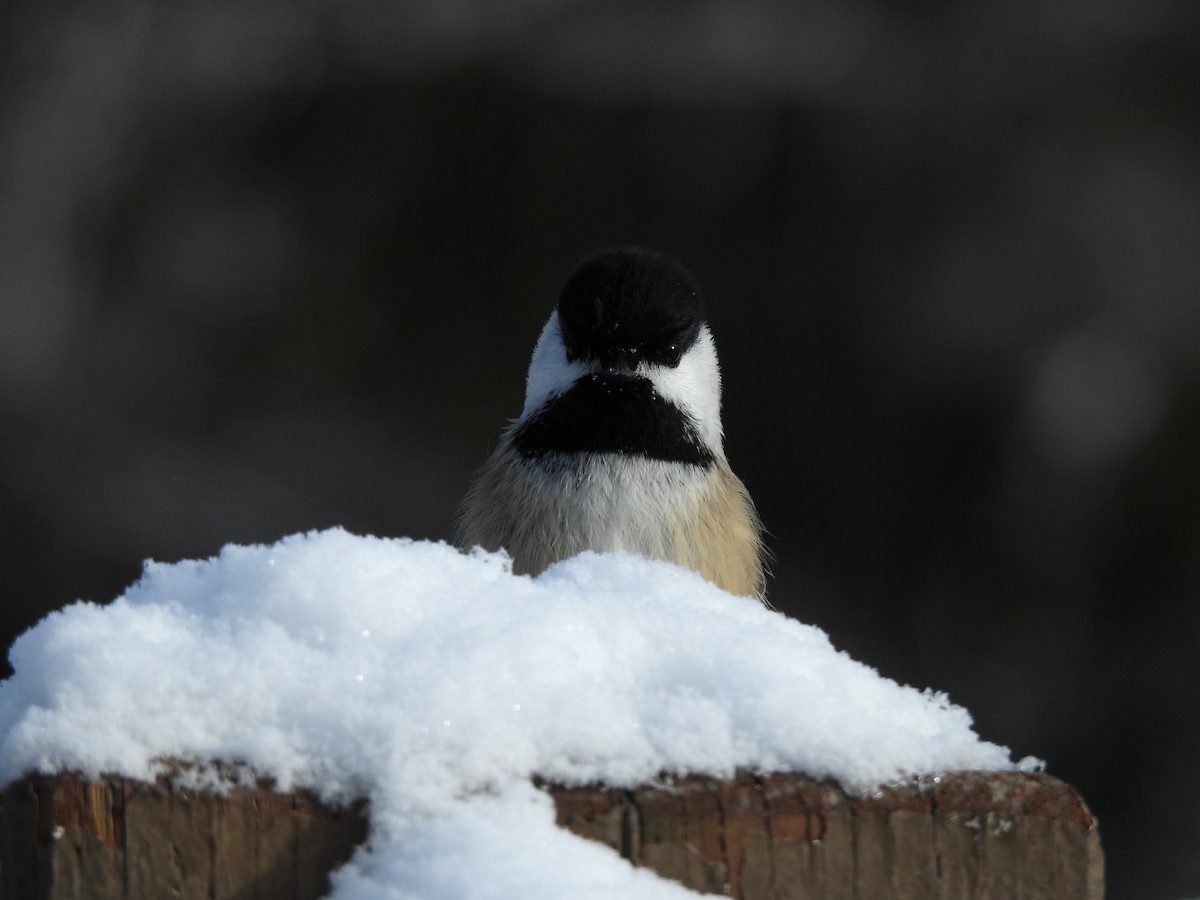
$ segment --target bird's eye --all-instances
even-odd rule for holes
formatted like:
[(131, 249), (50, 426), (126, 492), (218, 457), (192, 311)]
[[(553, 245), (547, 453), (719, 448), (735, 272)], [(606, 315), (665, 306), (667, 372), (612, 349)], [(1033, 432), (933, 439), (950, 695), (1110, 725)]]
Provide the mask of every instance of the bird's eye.
[(677, 365), (680, 361), (682, 354), (680, 347), (676, 344), (669, 344), (662, 352), (662, 357), (665, 364), (673, 367)]
[(563, 344), (567, 361), (571, 361), (582, 358), (586, 355), (579, 343), (573, 336), (564, 334)]

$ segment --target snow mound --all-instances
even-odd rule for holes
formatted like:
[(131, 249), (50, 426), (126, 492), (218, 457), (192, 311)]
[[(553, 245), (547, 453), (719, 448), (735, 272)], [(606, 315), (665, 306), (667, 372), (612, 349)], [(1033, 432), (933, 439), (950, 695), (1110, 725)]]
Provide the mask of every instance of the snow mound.
[(271, 546), (228, 546), (213, 560), (147, 564), (142, 578), (111, 605), (78, 603), (49, 616), (14, 642), (9, 656), (16, 674), (0, 686), (0, 783), (34, 770), (154, 777), (163, 758), (201, 764), (218, 760), (274, 777), (283, 791), (304, 785), (333, 802), (369, 797), (372, 838), (333, 879), (336, 900), (422, 897), (676, 897), (695, 896), (555, 827), (552, 803), (531, 785), (531, 775), (568, 784), (598, 781), (624, 787), (654, 781), (665, 771), (731, 776), (736, 769), (803, 772), (861, 790), (917, 775), (960, 769), (1033, 768), (1036, 759), (1014, 764), (1007, 749), (977, 738), (968, 713), (940, 694), (898, 685), (834, 649), (824, 633), (718, 589), (688, 570), (627, 555), (582, 554), (534, 578), (512, 575), (504, 554), (464, 554), (442, 543), (357, 536), (337, 529), (288, 537)]

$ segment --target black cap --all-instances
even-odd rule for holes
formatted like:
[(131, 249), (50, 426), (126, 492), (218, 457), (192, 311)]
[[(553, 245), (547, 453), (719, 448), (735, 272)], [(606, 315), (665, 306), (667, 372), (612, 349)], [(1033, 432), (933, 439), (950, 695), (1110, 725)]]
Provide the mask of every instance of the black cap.
[(675, 367), (683, 353), (693, 345), (704, 322), (704, 306), (694, 279), (681, 263), (669, 256), (643, 248), (623, 247), (602, 250), (583, 260), (566, 279), (557, 307), (568, 359), (599, 360), (605, 366), (635, 365), (640, 360)]

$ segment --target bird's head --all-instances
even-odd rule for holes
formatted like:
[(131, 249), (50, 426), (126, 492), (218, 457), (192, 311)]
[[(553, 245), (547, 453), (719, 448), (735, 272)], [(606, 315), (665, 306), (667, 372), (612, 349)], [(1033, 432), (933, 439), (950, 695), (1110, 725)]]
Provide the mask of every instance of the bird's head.
[(672, 405), (690, 424), (707, 453), (721, 457), (720, 376), (714, 344), (704, 316), (704, 305), (693, 277), (676, 259), (650, 250), (624, 247), (600, 251), (582, 261), (570, 275), (535, 348), (528, 373), (525, 404), (519, 422), (539, 414), (548, 403), (574, 389), (598, 398), (628, 392), (629, 398), (651, 396)]

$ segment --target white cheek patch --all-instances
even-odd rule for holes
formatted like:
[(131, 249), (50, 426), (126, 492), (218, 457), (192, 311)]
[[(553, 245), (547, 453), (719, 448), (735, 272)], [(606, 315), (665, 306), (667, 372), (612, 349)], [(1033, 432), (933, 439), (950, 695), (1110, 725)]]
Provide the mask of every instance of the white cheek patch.
[[(714, 342), (707, 325), (703, 325), (695, 343), (674, 368), (641, 362), (637, 372), (651, 381), (660, 396), (672, 403), (692, 419), (705, 446), (718, 458), (724, 458), (720, 408), (721, 380)], [(598, 364), (579, 361), (567, 361), (557, 310), (550, 316), (535, 345), (527, 377), (525, 403), (519, 419), (524, 420), (540, 409), (548, 400), (567, 391), (579, 378), (598, 370)]]
[(719, 458), (723, 458), (722, 431), (720, 416), (721, 379), (713, 338), (707, 325), (702, 325), (695, 344), (685, 353), (677, 366), (673, 368), (642, 363), (637, 371), (650, 379), (658, 393), (692, 418), (706, 447)]
[(525, 403), (520, 417), (521, 421), (534, 413), (549, 399), (566, 391), (577, 379), (592, 370), (585, 364), (578, 361), (568, 361), (559, 323), (557, 310), (551, 315), (543, 329), (535, 346), (527, 376)]

